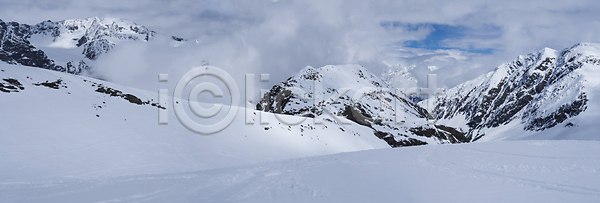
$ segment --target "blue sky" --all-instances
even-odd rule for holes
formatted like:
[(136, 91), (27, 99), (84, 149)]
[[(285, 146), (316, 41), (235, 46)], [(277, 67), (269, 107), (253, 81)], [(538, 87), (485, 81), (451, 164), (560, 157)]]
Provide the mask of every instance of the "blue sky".
[(384, 22), (380, 25), (385, 28), (400, 28), (409, 31), (417, 31), (421, 29), (429, 29), (430, 31), (424, 39), (420, 40), (411, 40), (400, 42), (403, 47), (420, 48), (429, 50), (448, 49), (454, 49), (464, 51), (471, 53), (484, 54), (492, 54), (497, 48), (475, 48), (472, 46), (462, 47), (452, 46), (446, 43), (447, 40), (461, 40), (469, 38), (478, 39), (495, 39), (500, 37), (502, 33), (498, 27), (494, 26), (487, 26), (480, 28), (473, 28), (465, 26), (433, 23), (416, 23), (416, 24), (396, 22)]

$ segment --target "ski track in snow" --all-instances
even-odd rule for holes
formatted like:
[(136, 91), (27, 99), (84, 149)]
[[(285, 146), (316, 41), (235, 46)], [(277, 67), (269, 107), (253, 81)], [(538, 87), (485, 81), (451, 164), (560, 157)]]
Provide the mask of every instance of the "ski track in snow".
[[(536, 172), (585, 172), (596, 173), (596, 168), (576, 167), (552, 167), (560, 164), (561, 160), (566, 160), (579, 159), (586, 162), (590, 158), (568, 157), (532, 156), (517, 154), (478, 150), (467, 148), (462, 148), (461, 150), (474, 152), (482, 154), (483, 156), (498, 155), (510, 157), (513, 156), (523, 157), (527, 159), (531, 158), (538, 161), (546, 159), (551, 159), (554, 163), (548, 165), (541, 168), (536, 166), (524, 165), (520, 163), (516, 165), (498, 165), (492, 166), (488, 164), (484, 165), (466, 164), (454, 161), (449, 157), (440, 154), (440, 150), (428, 150), (422, 158), (428, 163), (427, 165), (441, 171), (450, 171), (455, 174), (467, 177), (483, 179), (493, 182), (498, 182), (546, 189), (585, 195), (590, 195), (596, 197), (600, 197), (600, 190), (592, 188), (575, 186), (566, 184), (551, 183), (520, 177), (505, 174), (503, 173), (516, 171), (519, 172), (527, 172), (531, 171)], [(591, 159), (597, 163), (598, 159)], [(558, 168), (553, 170), (551, 168)]]
[(182, 202), (338, 202), (396, 202), (400, 200), (411, 202), (437, 202), (441, 200), (448, 202), (478, 201), (493, 202), (533, 202), (537, 201), (552, 202), (600, 202), (600, 154), (600, 141), (564, 141), (545, 141), (545, 145), (538, 145), (540, 141), (513, 141), (478, 143), (454, 145), (438, 145), (391, 149), (371, 150), (288, 160), (235, 167), (171, 174), (126, 176), (106, 178), (81, 179), (60, 177), (37, 181), (15, 182), (0, 183), (0, 202)]

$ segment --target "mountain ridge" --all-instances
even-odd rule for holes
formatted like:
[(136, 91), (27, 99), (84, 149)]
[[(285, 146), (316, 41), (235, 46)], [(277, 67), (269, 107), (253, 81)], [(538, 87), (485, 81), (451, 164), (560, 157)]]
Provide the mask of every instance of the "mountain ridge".
[[(374, 135), (384, 140), (393, 147), (449, 143), (462, 143), (467, 141), (462, 132), (449, 126), (429, 124), (427, 118), (431, 116), (425, 109), (412, 102), (410, 97), (402, 93), (398, 94), (391, 92), (388, 84), (367, 69), (359, 65), (328, 65), (319, 68), (307, 67), (301, 70), (285, 81), (272, 87), (269, 91), (264, 94), (261, 100), (256, 106), (257, 110), (273, 113), (310, 117), (318, 117), (330, 115), (343, 117), (361, 125), (371, 128)], [(309, 102), (301, 97), (315, 99), (316, 94), (322, 99), (330, 98), (334, 100), (324, 100)], [(321, 87), (316, 88), (319, 83)]]
[(597, 69), (600, 64), (600, 45), (592, 43), (580, 43), (559, 52), (549, 48), (545, 48), (535, 53), (520, 56), (514, 61), (500, 65), (495, 70), (470, 81), (468, 81), (446, 91), (446, 95), (436, 98), (438, 104), (433, 114), (444, 123), (448, 123), (456, 117), (464, 117), (465, 122), (459, 123), (465, 128), (469, 128), (468, 138), (474, 141), (483, 137), (487, 131), (492, 131), (496, 128), (508, 125), (515, 120), (515, 125), (521, 126), (527, 135), (557, 126), (586, 111), (590, 103), (590, 95), (593, 91), (586, 90), (586, 84), (589, 79), (593, 80), (593, 76), (587, 76), (579, 72), (591, 69)]
[[(330, 114), (348, 119), (355, 123), (372, 129), (375, 136), (386, 141), (392, 147), (450, 143), (460, 143), (476, 141), (488, 134), (498, 134), (510, 129), (528, 136), (561, 125), (575, 128), (584, 122), (576, 122), (572, 119), (586, 112), (591, 105), (595, 110), (596, 97), (593, 93), (597, 85), (587, 74), (600, 75), (594, 72), (600, 64), (600, 45), (592, 43), (580, 43), (561, 51), (545, 48), (537, 52), (519, 56), (514, 61), (498, 66), (495, 70), (445, 91), (445, 95), (437, 98), (438, 104), (433, 112), (428, 112), (416, 103), (422, 100), (419, 96), (408, 95), (391, 91), (397, 85), (405, 86), (417, 82), (408, 72), (412, 67), (395, 66), (378, 76), (359, 65), (329, 65), (318, 68), (306, 67), (286, 80), (274, 86), (264, 94), (254, 108), (266, 112), (316, 118)], [(93, 71), (93, 62), (123, 41), (147, 42), (155, 38), (156, 32), (135, 23), (122, 19), (90, 17), (85, 19), (64, 20), (55, 22), (47, 21), (31, 25), (0, 21), (0, 60), (10, 64), (36, 67), (78, 75), (90, 75)], [(2, 92), (16, 92), (22, 86), (7, 78), (2, 83)], [(317, 96), (324, 99), (338, 94), (339, 97), (312, 103), (299, 99), (298, 94), (313, 99)], [(317, 81), (324, 85), (321, 94), (315, 95), (316, 90), (312, 83)], [(171, 36), (174, 45), (186, 43), (187, 39)], [(364, 90), (359, 98), (348, 96)], [(437, 123), (428, 123), (429, 118), (438, 118)], [(346, 94), (342, 94), (345, 88), (350, 88)], [(403, 114), (397, 117), (402, 121), (397, 121), (396, 113)]]
[[(38, 23), (34, 25), (22, 24), (15, 22), (5, 22), (0, 19), (0, 60), (12, 64), (17, 64), (64, 72), (77, 75), (82, 74), (93, 76), (93, 62), (102, 55), (108, 52), (120, 43), (127, 41), (140, 41), (147, 42), (155, 38), (156, 32), (146, 27), (127, 20), (112, 18), (89, 17), (84, 19), (63, 20), (54, 22), (49, 20)], [(175, 43), (182, 43), (183, 39), (172, 36), (171, 40)]]

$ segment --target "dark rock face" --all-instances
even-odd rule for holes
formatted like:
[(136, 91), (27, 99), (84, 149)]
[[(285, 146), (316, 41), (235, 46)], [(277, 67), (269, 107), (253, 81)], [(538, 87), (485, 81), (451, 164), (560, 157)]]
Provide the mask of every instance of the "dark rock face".
[(66, 83), (65, 83), (60, 79), (55, 80), (57, 81), (51, 82), (47, 81), (39, 83), (34, 83), (35, 86), (43, 86), (54, 89), (60, 89), (61, 87), (63, 88), (67, 88)]
[(21, 91), (25, 89), (21, 83), (16, 79), (12, 78), (6, 78), (1, 80), (0, 83), (0, 91), (6, 93), (17, 92)]
[(34, 47), (28, 40), (32, 33), (32, 26), (21, 24), (14, 22), (6, 23), (0, 20), (0, 60), (10, 64), (20, 64), (22, 65), (36, 67), (53, 70), (64, 72), (64, 67), (55, 65), (53, 60), (49, 59), (44, 52)]
[[(546, 129), (551, 128), (563, 122), (567, 119), (578, 115), (582, 112), (586, 110), (587, 106), (586, 105), (588, 100), (585, 94), (581, 94), (578, 99), (573, 102), (569, 104), (563, 104), (560, 108), (553, 112), (549, 115), (545, 117), (541, 117), (535, 118), (525, 126), (525, 130), (530, 130), (541, 131)], [(567, 126), (572, 126), (572, 123), (568, 123)]]
[(391, 147), (401, 147), (412, 146), (427, 145), (428, 143), (417, 139), (411, 138), (404, 139), (399, 141), (393, 138), (395, 137), (391, 134), (391, 133), (379, 131), (375, 131), (374, 133), (378, 138), (382, 139), (388, 143)]
[(91, 67), (87, 65), (84, 61), (79, 61), (78, 65), (74, 65), (73, 63), (75, 62), (69, 61), (71, 62), (67, 62), (67, 65), (66, 72), (77, 75), (80, 75), (82, 72), (87, 71), (91, 71)]
[(435, 125), (435, 128), (431, 128), (417, 127), (410, 128), (410, 131), (418, 135), (428, 137), (435, 137), (439, 139), (443, 139), (448, 140), (452, 143), (462, 143), (469, 142), (469, 140), (465, 137), (463, 133), (451, 127), (440, 125)]
[(84, 36), (79, 39), (77, 44), (75, 45), (78, 47), (79, 47), (87, 43), (87, 38), (88, 37)]
[(149, 104), (158, 108), (165, 109), (167, 108), (162, 106), (161, 106), (157, 103), (153, 103), (150, 101), (143, 101), (135, 95), (124, 93), (122, 91), (108, 87), (101, 85), (103, 84), (97, 84), (95, 83), (93, 84), (98, 86), (98, 87), (95, 91), (99, 93), (101, 93), (109, 95), (112, 97), (119, 97), (124, 99), (133, 104), (142, 105), (147, 105)]
[(172, 39), (178, 42), (186, 41), (188, 41), (180, 37), (172, 36)]
[(123, 94), (122, 91), (114, 89), (109, 87), (99, 86), (96, 92), (107, 94), (111, 96), (112, 97), (120, 97), (132, 103), (140, 105), (147, 104), (151, 103), (149, 101), (145, 102), (142, 101), (142, 100), (135, 96), (130, 94)]
[(108, 40), (104, 39), (99, 39), (101, 40), (96, 40), (86, 44), (84, 46), (83, 55), (84, 53), (85, 57), (91, 60), (96, 60), (100, 54), (108, 52), (109, 50), (113, 48), (114, 44), (111, 44)]

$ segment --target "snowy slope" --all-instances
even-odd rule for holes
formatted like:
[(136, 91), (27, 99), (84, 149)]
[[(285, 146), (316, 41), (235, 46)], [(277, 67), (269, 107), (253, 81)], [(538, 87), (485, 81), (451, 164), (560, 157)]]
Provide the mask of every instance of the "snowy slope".
[(535, 139), (576, 139), (599, 140), (600, 138), (588, 132), (598, 130), (597, 121), (600, 117), (599, 111), (600, 99), (597, 94), (599, 90), (600, 66), (600, 44), (588, 43), (581, 43), (560, 52), (547, 48), (538, 52), (519, 57), (513, 62), (501, 65), (494, 71), (462, 84), (447, 91), (443, 97), (437, 98), (439, 102), (434, 115), (440, 119), (440, 123), (460, 128), (469, 131), (467, 137), (472, 140)]
[(244, 108), (239, 108), (238, 116), (228, 128), (214, 135), (205, 136), (189, 131), (178, 122), (172, 110), (168, 107), (170, 120), (169, 125), (158, 125), (157, 93), (144, 91), (90, 78), (36, 68), (2, 64), (0, 68), (0, 91), (0, 106), (0, 175), (1, 181), (61, 177), (100, 177), (133, 174), (144, 174), (167, 173), (209, 169), (301, 157), (389, 147), (385, 142), (372, 135), (371, 129), (355, 124), (344, 126), (345, 131), (341, 131), (332, 121), (325, 121), (323, 125), (314, 125), (310, 118), (300, 126), (289, 127), (273, 121), (269, 126), (244, 124)]
[(286, 202), (600, 202), (600, 143), (596, 141), (564, 141), (520, 141), (492, 142), (450, 145), (437, 145), (364, 151), (298, 159), (213, 170), (207, 170), (185, 173), (127, 176), (115, 178), (91, 179), (53, 179), (32, 181), (10, 182), (6, 181), (0, 184), (0, 201), (5, 202)]
[(281, 114), (320, 118), (336, 116), (349, 119), (354, 122), (372, 129), (374, 135), (384, 140), (393, 147), (430, 144), (459, 143), (469, 141), (464, 138), (463, 133), (448, 126), (428, 124), (429, 112), (412, 102), (408, 96), (402, 93), (398, 93), (386, 83), (367, 69), (359, 65), (329, 65), (320, 68), (306, 67), (285, 81), (272, 87), (268, 92), (264, 94), (260, 103), (256, 105), (258, 110)]

